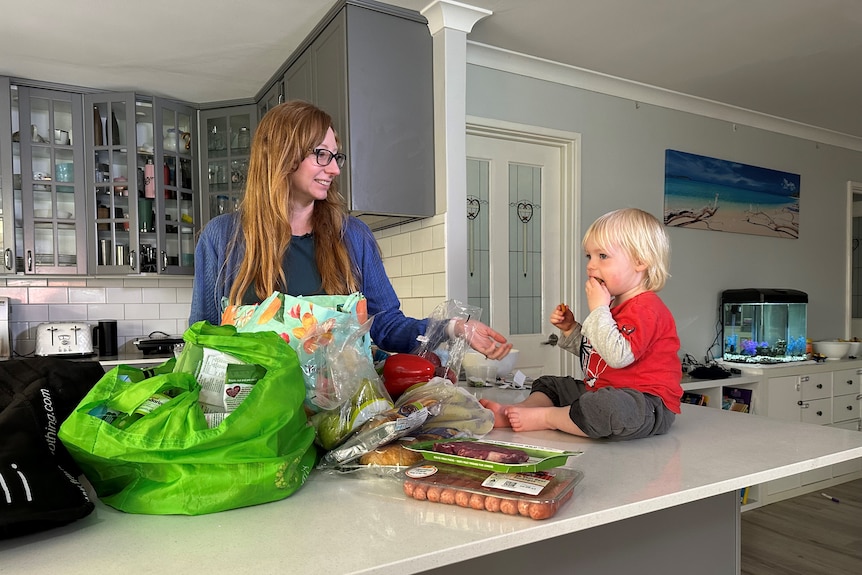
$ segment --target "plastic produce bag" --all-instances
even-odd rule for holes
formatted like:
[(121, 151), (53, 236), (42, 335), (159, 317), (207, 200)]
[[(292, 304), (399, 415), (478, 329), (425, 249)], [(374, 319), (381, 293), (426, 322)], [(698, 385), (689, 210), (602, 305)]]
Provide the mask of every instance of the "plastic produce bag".
[(371, 356), (370, 323), (364, 296), (358, 292), (348, 295), (290, 296), (276, 291), (260, 304), (241, 306), (227, 306), (222, 317), (222, 324), (234, 325), (240, 333), (271, 331), (277, 333), (298, 353), (307, 392), (306, 405), (312, 412), (335, 409), (351, 397), (358, 388), (361, 381), (354, 378), (340, 381), (342, 388), (330, 376), (328, 347), (334, 344), (341, 348), (350, 344), (370, 360)]
[(320, 464), (321, 468), (333, 467), (347, 463), (357, 459), (371, 451), (407, 435), (422, 425), (430, 418), (438, 414), (441, 407), (435, 398), (426, 397), (421, 401), (402, 405), (377, 414), (369, 419), (343, 443), (323, 456)]
[[(237, 409), (216, 427), (209, 430), (199, 403), (200, 387), (192, 374), (179, 372), (163, 373), (147, 378), (141, 370), (121, 364), (104, 375), (61, 426), (59, 436), (105, 504), (130, 513), (198, 515), (278, 500), (287, 497), (301, 487), (315, 463), (314, 433), (302, 407), (305, 391), (295, 352), (279, 336), (271, 332), (239, 334), (233, 326), (213, 326), (203, 321), (192, 325), (182, 336), (187, 343), (223, 351), (248, 363), (262, 366), (268, 371)], [(122, 429), (92, 414), (105, 407), (121, 413), (132, 414), (155, 394), (168, 394), (169, 400)]]
[[(370, 320), (360, 327), (352, 318), (345, 318), (337, 322), (337, 326), (332, 331), (332, 343), (319, 348), (326, 356), (322, 359), (326, 369), (318, 375), (318, 388), (326, 386), (343, 394), (350, 389), (350, 396), (333, 409), (319, 411), (312, 416), (311, 420), (317, 432), (316, 441), (324, 450), (329, 451), (339, 445), (373, 416), (392, 408), (394, 404), (375, 369), (370, 356), (366, 355), (355, 343), (357, 338), (362, 338), (370, 326)], [(299, 355), (302, 362), (306, 353), (304, 349)]]
[[(481, 308), (465, 304), (455, 300), (448, 300), (436, 306), (429, 318), (428, 326), (425, 335), (419, 337), (419, 344), (411, 353), (427, 358), (436, 364), (440, 364), (434, 374), (439, 377), (452, 377), (453, 373), (456, 380), (459, 373), (464, 355), (469, 348), (468, 338), (470, 332), (450, 338), (446, 331), (450, 320), (455, 319), (466, 321), (472, 318), (477, 319), (481, 317)], [(432, 354), (437, 356), (436, 360)]]
[(400, 396), (395, 406), (396, 408), (416, 402), (425, 402), (432, 398), (440, 404), (439, 412), (413, 431), (414, 434), (430, 434), (442, 437), (463, 437), (482, 438), (492, 430), (494, 422), (494, 416), (492, 412), (481, 405), (476, 397), (466, 389), (457, 386), (447, 379), (436, 377), (427, 383), (410, 388)]

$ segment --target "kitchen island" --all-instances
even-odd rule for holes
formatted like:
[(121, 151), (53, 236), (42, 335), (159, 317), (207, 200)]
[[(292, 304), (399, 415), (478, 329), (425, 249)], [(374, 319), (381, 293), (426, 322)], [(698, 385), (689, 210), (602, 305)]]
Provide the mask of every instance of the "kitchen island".
[(284, 501), (197, 517), (128, 515), (98, 503), (92, 515), (71, 525), (34, 535), (0, 542), (0, 573), (89, 573), (106, 568), (113, 572), (189, 573), (319, 573), (328, 575), (354, 573), (401, 575), (412, 573), (611, 573), (632, 572), (726, 574), (739, 572), (740, 527), (739, 488), (862, 456), (862, 433), (814, 425), (778, 421), (755, 415), (683, 404), (683, 412), (667, 435), (625, 442), (587, 440), (556, 432), (513, 433), (509, 430), (494, 430), (490, 438), (582, 451), (582, 455), (568, 459), (568, 466), (584, 472), (573, 496), (552, 519), (539, 521), (406, 498), (398, 480), (337, 475), (315, 471), (297, 493)]

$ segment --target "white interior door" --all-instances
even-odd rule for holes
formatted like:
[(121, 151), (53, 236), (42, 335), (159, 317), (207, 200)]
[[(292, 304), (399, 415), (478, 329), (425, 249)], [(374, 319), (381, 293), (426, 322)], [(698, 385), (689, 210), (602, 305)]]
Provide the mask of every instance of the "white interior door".
[(561, 300), (562, 270), (571, 268), (561, 263), (561, 196), (563, 192), (561, 172), (561, 152), (558, 146), (467, 134), (468, 243), (467, 247), (469, 302), (483, 309), (483, 321), (507, 336), (520, 352), (517, 367), (531, 378), (546, 373), (561, 373), (560, 349), (551, 345), (543, 345), (551, 335), (559, 332), (547, 321), (551, 311)]

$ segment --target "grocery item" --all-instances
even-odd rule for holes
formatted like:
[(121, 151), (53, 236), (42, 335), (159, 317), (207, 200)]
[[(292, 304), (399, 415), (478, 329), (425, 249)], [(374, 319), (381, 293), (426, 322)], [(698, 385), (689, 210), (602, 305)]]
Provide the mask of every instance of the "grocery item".
[(496, 462), (501, 463), (524, 463), (529, 460), (529, 456), (525, 451), (518, 449), (514, 449), (492, 444), (477, 442), (462, 442), (454, 441), (452, 442), (441, 442), (435, 443), (433, 447), (434, 451), (470, 458)]
[(537, 520), (547, 519), (555, 515), (562, 505), (572, 497), (574, 488), (584, 476), (582, 472), (567, 468), (558, 468), (538, 472), (516, 473), (502, 473), (489, 470), (474, 469), (442, 463), (429, 463), (425, 462), (411, 467), (406, 471), (403, 486), (404, 494), (414, 499), (512, 515), (518, 515)]
[[(441, 441), (423, 441), (410, 445), (408, 449), (421, 452), (426, 460), (501, 472), (532, 472), (545, 470), (565, 465), (569, 457), (580, 455), (582, 451), (567, 451), (522, 444), (490, 440), (479, 440), (468, 438), (459, 438), (446, 441), (442, 451), (435, 448)], [(519, 462), (515, 459), (523, 459), (519, 452), (529, 456), (526, 460)]]
[(437, 367), (433, 362), (426, 357), (422, 357), (414, 354), (400, 353), (391, 355), (384, 361), (382, 377), (383, 382), (391, 397), (395, 400), (408, 389), (415, 385), (425, 383), (434, 378)]
[(359, 462), (362, 465), (385, 466), (411, 466), (423, 460), (422, 454), (406, 449), (404, 445), (408, 445), (416, 440), (398, 440), (370, 451), (360, 457)]

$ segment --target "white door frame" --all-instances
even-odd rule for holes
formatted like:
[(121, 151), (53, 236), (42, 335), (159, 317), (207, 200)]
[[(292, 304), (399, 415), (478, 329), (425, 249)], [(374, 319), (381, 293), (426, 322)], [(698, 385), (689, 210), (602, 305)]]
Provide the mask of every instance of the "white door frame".
[(845, 305), (846, 309), (845, 314), (845, 322), (844, 337), (849, 340), (854, 336), (853, 329), (852, 305), (853, 253), (853, 230), (854, 208), (854, 197), (857, 193), (862, 197), (862, 182), (857, 182), (849, 181), (847, 185), (846, 226), (846, 239), (845, 244), (846, 256)]
[[(571, 302), (576, 317), (582, 317), (579, 307), (582, 266), (583, 259), (580, 239), (581, 235), (579, 218), (580, 202), (580, 145), (581, 135), (577, 133), (472, 116), (466, 116), (466, 133), (483, 137), (545, 145), (558, 148), (561, 158), (561, 185), (562, 191), (560, 217), (560, 292), (564, 301)], [(561, 353), (560, 374), (574, 375), (576, 371), (576, 358), (574, 354)], [(463, 225), (467, 223), (465, 217)]]

